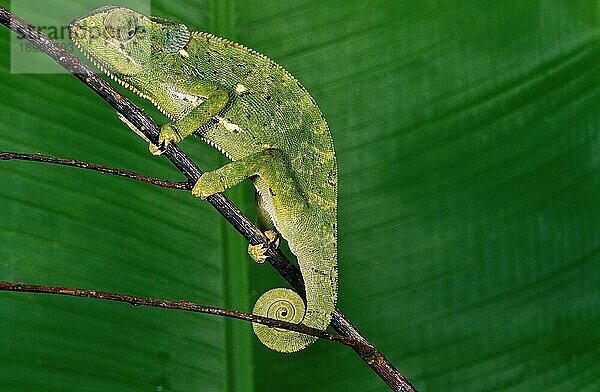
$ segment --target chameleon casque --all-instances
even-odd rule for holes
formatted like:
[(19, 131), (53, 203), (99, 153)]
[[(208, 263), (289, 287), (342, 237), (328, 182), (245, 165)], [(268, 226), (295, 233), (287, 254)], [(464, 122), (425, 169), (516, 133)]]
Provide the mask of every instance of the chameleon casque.
[[(114, 80), (150, 101), (172, 121), (162, 126), (158, 146), (150, 144), (150, 150), (158, 156), (171, 141), (176, 143), (193, 133), (228, 157), (232, 162), (216, 170), (203, 174), (193, 188), (193, 195), (203, 198), (231, 187), (249, 177), (256, 189), (257, 223), (270, 241), (277, 241), (277, 232), (287, 241), (292, 252), (297, 258), (305, 284), (306, 303), (291, 289), (277, 288), (264, 293), (257, 301), (252, 313), (325, 330), (329, 324), (337, 301), (337, 166), (332, 140), (326, 121), (312, 98), (299, 82), (282, 67), (259, 53), (233, 42), (202, 32), (190, 32), (184, 24), (146, 16), (130, 9), (106, 5), (74, 21), (69, 28), (74, 42), (91, 61)], [(315, 337), (253, 323), (255, 334), (269, 348), (283, 352), (299, 351), (315, 341)], [(249, 253), (258, 262), (265, 262), (265, 247), (249, 245)]]

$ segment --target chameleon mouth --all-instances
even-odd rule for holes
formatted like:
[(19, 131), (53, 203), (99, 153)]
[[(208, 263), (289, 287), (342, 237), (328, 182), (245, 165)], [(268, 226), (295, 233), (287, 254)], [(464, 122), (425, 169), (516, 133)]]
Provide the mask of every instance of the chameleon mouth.
[[(72, 39), (75, 45), (89, 61), (103, 73), (122, 86), (130, 90), (139, 96), (149, 101), (163, 114), (168, 118), (174, 122), (175, 118), (156, 102), (153, 98), (141, 91), (133, 85), (117, 76), (117, 74), (112, 71), (107, 63), (101, 59), (95, 56), (92, 52), (82, 45), (80, 40), (72, 32)], [(70, 29), (71, 31), (72, 29), (71, 24)]]
[(132, 90), (135, 91), (135, 87), (130, 84), (122, 79), (118, 78), (105, 61), (97, 57), (90, 51), (86, 47), (82, 46), (81, 41), (72, 35), (74, 44), (91, 63), (109, 77), (123, 86)]

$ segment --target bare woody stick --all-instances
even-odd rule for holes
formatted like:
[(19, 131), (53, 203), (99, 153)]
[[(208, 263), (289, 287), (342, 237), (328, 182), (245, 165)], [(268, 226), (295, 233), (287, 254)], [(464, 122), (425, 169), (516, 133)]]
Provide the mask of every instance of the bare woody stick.
[(171, 189), (184, 190), (191, 190), (192, 186), (187, 182), (174, 182), (160, 179), (144, 175), (139, 173), (87, 162), (50, 156), (38, 153), (34, 154), (0, 151), (0, 160), (19, 160), (46, 163), (80, 168), (123, 177)]
[(128, 303), (134, 306), (146, 306), (194, 312), (227, 317), (262, 324), (270, 327), (286, 329), (327, 340), (340, 343), (365, 352), (373, 352), (373, 348), (357, 340), (309, 327), (302, 324), (296, 324), (238, 311), (196, 304), (186, 301), (172, 301), (93, 290), (52, 286), (32, 285), (0, 281), (0, 291), (39, 293), (100, 299)]
[[(146, 138), (157, 144), (159, 130), (155, 123), (137, 107), (115, 90), (109, 84), (71, 54), (23, 20), (16, 17), (0, 5), (0, 22), (35, 45), (46, 53), (60, 65), (73, 74), (112, 106), (132, 124), (141, 131)], [(304, 294), (304, 282), (298, 269), (278, 250), (269, 245), (259, 230), (222, 194), (215, 194), (206, 199), (237, 230), (252, 244), (264, 244), (267, 249), (266, 255), (270, 264), (302, 295)], [(357, 348), (352, 348), (392, 390), (406, 392), (417, 391), (397, 368), (373, 346), (337, 309), (332, 318), (331, 326), (342, 335), (362, 342), (374, 350), (374, 354), (364, 352)], [(195, 183), (203, 172), (187, 157), (177, 145), (171, 143), (163, 155), (184, 174), (190, 183)]]

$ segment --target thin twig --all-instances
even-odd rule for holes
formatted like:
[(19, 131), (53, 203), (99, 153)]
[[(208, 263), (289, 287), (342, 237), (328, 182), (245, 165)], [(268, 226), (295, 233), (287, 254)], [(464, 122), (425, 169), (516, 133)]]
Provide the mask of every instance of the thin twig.
[(39, 293), (100, 299), (128, 303), (134, 306), (146, 306), (201, 313), (237, 319), (265, 325), (269, 327), (284, 329), (340, 343), (374, 355), (374, 349), (357, 340), (309, 327), (302, 324), (296, 324), (238, 311), (202, 305), (186, 301), (173, 301), (108, 292), (85, 289), (63, 287), (23, 284), (0, 281), (0, 291)]
[[(0, 22), (38, 47), (89, 87), (126, 118), (143, 133), (146, 138), (156, 144), (159, 134), (159, 130), (155, 123), (143, 112), (126, 98), (119, 93), (109, 84), (71, 54), (63, 49), (48, 37), (0, 6)], [(237, 230), (252, 244), (264, 244), (267, 249), (265, 253), (268, 261), (292, 286), (299, 294), (304, 295), (304, 283), (300, 271), (277, 249), (266, 241), (262, 233), (243, 215), (239, 209), (222, 194), (215, 194), (206, 199)], [(407, 392), (416, 390), (405, 377), (394, 367), (392, 363), (377, 350), (374, 357), (354, 347), (357, 353), (392, 390)], [(171, 142), (163, 155), (184, 174), (190, 183), (195, 183), (203, 172), (175, 144)], [(337, 310), (332, 317), (331, 326), (341, 335), (361, 341), (366, 345), (375, 348), (352, 324), (342, 313)]]
[(174, 182), (160, 179), (144, 175), (139, 173), (87, 162), (50, 156), (38, 153), (34, 154), (19, 153), (15, 152), (0, 151), (0, 160), (19, 160), (30, 161), (54, 164), (80, 168), (90, 170), (97, 171), (102, 173), (111, 174), (151, 184), (170, 189), (185, 190), (190, 190), (192, 187), (190, 183), (186, 181), (178, 182)]

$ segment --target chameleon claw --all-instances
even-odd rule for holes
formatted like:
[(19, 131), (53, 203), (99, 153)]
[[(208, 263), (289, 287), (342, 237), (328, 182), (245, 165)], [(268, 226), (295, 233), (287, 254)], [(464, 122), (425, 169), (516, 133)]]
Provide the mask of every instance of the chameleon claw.
[(153, 156), (159, 156), (163, 154), (166, 150), (165, 148), (162, 148), (150, 142), (149, 145), (149, 150)]
[(149, 149), (152, 154), (156, 156), (162, 155), (166, 150), (168, 146), (171, 142), (177, 143), (181, 141), (181, 138), (178, 133), (174, 126), (170, 124), (166, 124), (162, 126), (160, 134), (158, 140), (158, 145), (152, 144), (154, 143), (149, 143)]
[(275, 248), (279, 248), (280, 243), (280, 239), (276, 231), (272, 230), (268, 230), (264, 232), (264, 234), (267, 239), (268, 244), (275, 244)]
[(267, 257), (265, 254), (267, 250), (267, 247), (262, 243), (260, 243), (255, 245), (249, 244), (248, 247), (248, 252), (254, 261), (260, 264), (264, 263), (266, 261)]
[[(268, 248), (264, 243), (260, 243), (255, 245), (249, 244), (248, 247), (248, 253), (256, 262), (261, 264), (265, 262), (268, 257), (265, 254)], [(271, 230), (264, 231), (264, 236), (265, 236), (269, 245), (274, 244), (278, 249), (280, 241), (279, 237), (275, 231)]]

